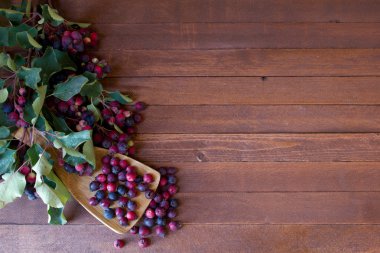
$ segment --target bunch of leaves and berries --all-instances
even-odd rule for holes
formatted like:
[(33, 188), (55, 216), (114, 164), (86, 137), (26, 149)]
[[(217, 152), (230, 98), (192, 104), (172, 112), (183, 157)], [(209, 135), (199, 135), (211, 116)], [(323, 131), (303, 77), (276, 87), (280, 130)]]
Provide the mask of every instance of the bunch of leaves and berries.
[(142, 119), (139, 113), (145, 107), (143, 103), (134, 101), (118, 91), (112, 92), (104, 90), (101, 81), (111, 70), (106, 61), (101, 60), (87, 52), (98, 45), (98, 35), (87, 24), (70, 22), (59, 15), (58, 11), (48, 4), (32, 6), (32, 0), (23, 0), (20, 6), (14, 6), (9, 9), (0, 9), (0, 16), (7, 20), (7, 25), (0, 27), (0, 45), (2, 49), (0, 56), (0, 174), (2, 180), (0, 187), (0, 209), (25, 193), (32, 200), (38, 197), (47, 205), (50, 224), (64, 224), (63, 208), (70, 196), (64, 185), (54, 173), (53, 164), (57, 162), (64, 167), (67, 172), (82, 175), (91, 175), (95, 167), (94, 145), (109, 149), (111, 154), (116, 153), (131, 155), (135, 153), (133, 138), (135, 127)]

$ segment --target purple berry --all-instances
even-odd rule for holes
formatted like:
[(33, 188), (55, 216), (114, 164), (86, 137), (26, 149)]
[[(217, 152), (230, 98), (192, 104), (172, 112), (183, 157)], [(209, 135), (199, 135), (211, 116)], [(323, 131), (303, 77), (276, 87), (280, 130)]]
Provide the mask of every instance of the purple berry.
[(155, 209), (155, 213), (157, 217), (164, 217), (166, 214), (166, 212), (164, 208), (160, 207)]
[(129, 222), (128, 224), (128, 219), (125, 217), (120, 217), (119, 220), (119, 224), (122, 226), (128, 226)]
[(170, 221), (168, 225), (170, 230), (172, 231), (176, 231), (181, 228), (181, 226), (179, 222), (175, 221)]
[(147, 226), (141, 225), (139, 228), (139, 234), (141, 237), (145, 237), (149, 235), (150, 235), (151, 231), (150, 230)]
[(138, 242), (139, 247), (141, 248), (145, 248), (149, 246), (150, 244), (150, 239), (148, 238), (140, 238)]
[(117, 217), (123, 217), (125, 214), (125, 210), (123, 208), (119, 207), (115, 209), (115, 213)]
[(125, 242), (124, 241), (119, 239), (120, 240), (115, 240), (114, 242), (114, 246), (116, 249), (120, 249), (124, 247), (125, 246)]
[(130, 233), (133, 234), (138, 234), (139, 230), (139, 227), (138, 226), (134, 226), (130, 229)]
[(131, 200), (129, 200), (127, 204), (127, 206), (128, 210), (133, 211), (135, 211), (137, 207), (137, 206), (136, 202), (135, 202)]
[(169, 209), (169, 211), (167, 213), (167, 217), (171, 219), (175, 218), (177, 215), (177, 211), (176, 213), (175, 209)]
[(157, 236), (164, 238), (166, 235), (166, 231), (164, 226), (156, 226), (155, 231)]
[(89, 204), (92, 206), (94, 206), (98, 205), (99, 202), (97, 198), (95, 197), (91, 197), (89, 200)]

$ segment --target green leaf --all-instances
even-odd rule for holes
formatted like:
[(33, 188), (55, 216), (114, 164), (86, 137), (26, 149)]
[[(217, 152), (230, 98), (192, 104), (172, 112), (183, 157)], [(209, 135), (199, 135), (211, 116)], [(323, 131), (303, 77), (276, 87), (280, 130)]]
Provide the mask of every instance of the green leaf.
[(32, 119), (32, 123), (35, 124), (35, 122), (37, 119), (37, 118), (40, 113), (43, 106), (46, 94), (47, 89), (47, 85), (43, 85), (43, 86), (37, 88), (37, 92), (38, 96), (34, 101), (32, 104), (33, 110), (36, 116), (36, 117)]
[(21, 197), (24, 191), (26, 185), (25, 176), (18, 172), (13, 172), (15, 173), (11, 173), (4, 175), (3, 174), (4, 182), (0, 183), (0, 208), (4, 207), (7, 204), (13, 202), (16, 198)]
[(37, 193), (43, 202), (46, 204), (56, 208), (62, 208), (65, 206), (64, 205), (61, 200), (57, 195), (54, 190), (54, 189), (51, 188), (46, 184), (42, 182), (37, 182), (36, 180), (35, 188)]
[(43, 109), (43, 114), (46, 119), (51, 123), (56, 131), (63, 132), (67, 134), (73, 132), (67, 124), (65, 120), (63, 118), (59, 117), (58, 117), (53, 113), (52, 113), (48, 110), (44, 108)]
[(0, 78), (0, 88), (1, 90), (4, 86), (5, 82), (5, 80)]
[(42, 113), (37, 117), (36, 121), (35, 126), (38, 130), (43, 131), (48, 131), (48, 132), (53, 130), (49, 123), (45, 118)]
[(67, 53), (62, 52), (58, 50), (56, 50), (50, 47), (48, 47), (45, 52), (43, 56), (39, 58), (35, 58), (32, 62), (32, 67), (38, 68), (42, 69), (40, 75), (42, 80), (44, 84), (48, 84), (49, 78), (50, 80), (51, 75), (60, 71), (63, 69), (76, 70), (76, 66), (75, 64), (70, 58)]
[(59, 15), (57, 10), (50, 7), (50, 6), (46, 4), (41, 6), (42, 10), (42, 14), (45, 19), (50, 21), (51, 22), (53, 26), (58, 26), (64, 22), (64, 18)]
[(2, 153), (0, 155), (0, 175), (11, 171), (13, 164), (14, 166), (15, 161), (15, 157), (16, 151), (11, 149), (7, 149)]
[(39, 154), (43, 153), (43, 151), (42, 147), (38, 144), (33, 144), (27, 151), (27, 153), (26, 153), (32, 165), (35, 165), (38, 161), (40, 158)]
[(97, 80), (96, 75), (96, 74), (88, 72), (84, 72), (83, 75), (84, 76), (89, 79), (88, 83), (85, 84), (82, 89), (80, 93), (83, 96), (87, 96), (93, 98), (100, 96), (103, 90), (102, 84)]
[(19, 68), (24, 65), (26, 64), (26, 62), (24, 58), (24, 56), (23, 58), (20, 54), (16, 54), (14, 58), (14, 61), (17, 67), (18, 68)]
[(7, 27), (0, 27), (0, 46), (8, 46), (9, 44), (9, 28)]
[(48, 211), (48, 223), (54, 225), (63, 225), (67, 223), (67, 221), (63, 213), (63, 208), (55, 208), (48, 205), (47, 207)]
[(7, 100), (8, 96), (8, 92), (7, 88), (4, 88), (0, 90), (0, 103), (3, 103)]
[(0, 128), (0, 139), (4, 139), (6, 138), (10, 135), (10, 131), (9, 128), (2, 126)]
[(21, 32), (17, 33), (16, 38), (17, 41), (20, 46), (24, 48), (33, 48), (40, 49), (43, 47), (26, 31)]
[(21, 67), (17, 73), (18, 77), (23, 80), (25, 80), (25, 85), (35, 90), (37, 89), (37, 85), (41, 80), (40, 74), (41, 70), (41, 68), (33, 68)]
[(133, 102), (133, 100), (127, 96), (123, 94), (122, 94), (118, 91), (114, 91), (116, 92), (108, 92), (109, 97), (121, 103), (122, 104), (128, 104)]
[[(43, 181), (40, 179), (43, 175), (47, 175), (51, 172), (52, 168), (52, 164), (50, 162), (46, 157), (46, 156), (41, 153), (37, 156), (39, 156), (39, 158), (37, 162), (33, 165), (32, 170), (36, 172), (37, 176), (37, 180)], [(33, 155), (35, 155), (34, 153)]]
[(79, 76), (74, 76), (69, 78), (66, 82), (56, 85), (55, 88), (53, 95), (58, 98), (62, 100), (67, 101), (74, 96), (80, 92), (82, 88), (88, 81), (88, 79), (81, 75), (77, 75)]
[(87, 106), (87, 109), (92, 112), (95, 118), (95, 120), (96, 122), (100, 120), (101, 118), (101, 113), (99, 109), (93, 104), (91, 102), (91, 104)]
[(88, 163), (94, 166), (95, 168), (96, 161), (95, 156), (94, 147), (92, 139), (88, 140), (90, 141), (85, 142), (85, 144), (83, 146), (83, 153), (87, 159)]
[(15, 46), (18, 44), (17, 35), (19, 33), (24, 32), (28, 32), (34, 39), (38, 34), (38, 30), (35, 28), (25, 24), (20, 24), (20, 25), (13, 27), (8, 27), (9, 31), (8, 46)]
[(14, 62), (9, 55), (4, 53), (0, 53), (0, 68), (5, 67), (6, 67), (10, 70), (12, 71), (16, 71), (17, 69), (17, 67)]
[(59, 141), (66, 147), (71, 148), (76, 148), (81, 144), (89, 140), (91, 140), (91, 136), (92, 132), (91, 130), (83, 130), (85, 131), (75, 132), (62, 137), (58, 137)]
[(21, 23), (24, 15), (24, 13), (17, 11), (9, 9), (2, 9), (1, 7), (0, 11), (0, 15), (5, 17), (11, 22), (14, 24), (18, 24)]

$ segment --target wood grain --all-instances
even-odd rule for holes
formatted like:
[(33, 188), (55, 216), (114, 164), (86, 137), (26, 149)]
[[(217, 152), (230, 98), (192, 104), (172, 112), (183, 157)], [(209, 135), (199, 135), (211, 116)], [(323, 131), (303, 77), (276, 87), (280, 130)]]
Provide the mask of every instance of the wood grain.
[(103, 83), (109, 90), (116, 89), (131, 94), (136, 99), (148, 102), (151, 105), (242, 105), (251, 105), (304, 104), (376, 104), (380, 104), (380, 94), (379, 90), (380, 80), (378, 77), (268, 77), (264, 78), (258, 77), (146, 77), (148, 78), (106, 78)]
[[(185, 225), (182, 230), (171, 234), (166, 239), (153, 238), (153, 245), (143, 250), (146, 252), (206, 252), (253, 252), (268, 253), (289, 252), (302, 253), (307, 252), (354, 253), (361, 252), (374, 253), (380, 251), (380, 241), (378, 235), (380, 231), (380, 225), (246, 225)], [(68, 226), (64, 229), (56, 226), (32, 226), (22, 225), (20, 226), (4, 226), (0, 231), (0, 235), (2, 239), (2, 251), (7, 252), (66, 252), (110, 252), (114, 238), (113, 234), (101, 226), (88, 225)], [(130, 252), (142, 252), (137, 246), (137, 237), (126, 236), (127, 244), (123, 250)], [(17, 242), (15, 238), (21, 241), (30, 242), (29, 244)]]
[(132, 50), (123, 50), (99, 51), (98, 54), (106, 59), (114, 68), (110, 75), (112, 77), (157, 76), (375, 76), (379, 75), (380, 69), (380, 49), (252, 49), (242, 50), (211, 50), (207, 51), (203, 50)]
[[(257, 192), (253, 193), (239, 192), (204, 192), (200, 193), (179, 193), (177, 197), (182, 202), (178, 210), (180, 215), (178, 219), (188, 224), (380, 224), (380, 192)], [(13, 203), (8, 206), (1, 218), (1, 224), (46, 224), (47, 219), (46, 208), (40, 201), (29, 203)], [(64, 210), (71, 224), (101, 224), (77, 204), (73, 202)], [(5, 216), (7, 214), (12, 214), (17, 206), (23, 207), (23, 212), (18, 215)], [(25, 213), (31, 214), (25, 218)]]
[(173, 24), (123, 24), (95, 25), (94, 29), (100, 32), (101, 40), (101, 49), (123, 50), (130, 49), (166, 49), (170, 50), (177, 49), (185, 49), (189, 50), (194, 49), (237, 49), (260, 48), (378, 48), (380, 45), (380, 30), (377, 23), (317, 23), (313, 24), (305, 23), (243, 23), (239, 24), (225, 23), (175, 23)]
[(58, 6), (64, 15), (72, 20), (77, 20), (85, 22), (91, 21), (95, 23), (155, 23), (172, 22), (176, 23), (189, 22), (380, 22), (380, 18), (378, 14), (380, 11), (380, 3), (376, 0), (321, 0), (317, 1), (307, 0), (287, 0), (283, 1), (273, 0), (210, 0), (206, 1), (202, 0), (183, 0), (179, 1), (171, 0), (164, 0), (158, 1), (154, 0), (136, 1), (132, 0), (116, 1), (118, 0), (81, 2), (74, 0), (68, 0), (64, 1), (60, 1)]
[(380, 134), (196, 134), (144, 134), (137, 137), (138, 158), (148, 164), (151, 162), (160, 162), (164, 163), (177, 162), (223, 162), (247, 162), (251, 161), (264, 162), (270, 161), (283, 162), (287, 161), (302, 162), (316, 162), (323, 161), (328, 162), (351, 161), (380, 161)]
[(340, 133), (345, 132), (380, 132), (380, 118), (376, 116), (380, 114), (380, 106), (344, 106), (308, 105), (246, 106), (235, 105), (217, 106), (193, 106), (185, 105), (183, 106), (151, 106), (144, 112), (144, 116), (147, 120), (140, 125), (139, 130), (140, 133), (208, 133), (214, 134), (219, 133), (277, 133), (318, 132)]

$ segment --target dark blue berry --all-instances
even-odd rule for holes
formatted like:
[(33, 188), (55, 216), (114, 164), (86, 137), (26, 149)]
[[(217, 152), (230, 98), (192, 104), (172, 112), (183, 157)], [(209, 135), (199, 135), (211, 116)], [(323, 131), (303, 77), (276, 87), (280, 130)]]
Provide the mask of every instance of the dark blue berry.
[(154, 223), (154, 219), (146, 218), (145, 218), (143, 222), (145, 226), (152, 228), (155, 224)]
[(117, 173), (121, 172), (121, 168), (118, 166), (112, 166), (112, 173), (115, 174), (119, 174)]
[(76, 171), (74, 166), (73, 166), (68, 163), (64, 163), (64, 167), (63, 165), (65, 171), (69, 173), (75, 173)]
[(105, 198), (106, 196), (106, 192), (104, 190), (100, 190), (96, 192), (95, 197), (99, 200), (101, 200)]
[(155, 195), (154, 191), (150, 190), (146, 190), (148, 191), (145, 191), (145, 197), (148, 199), (153, 199), (154, 195)]
[(12, 105), (8, 103), (4, 103), (6, 104), (3, 104), (2, 109), (4, 113), (10, 113), (13, 109)]
[(131, 211), (135, 211), (136, 210), (137, 206), (136, 202), (135, 202), (131, 200), (129, 200), (127, 204), (127, 208)]
[(169, 203), (170, 205), (170, 207), (175, 208), (179, 207), (178, 206), (178, 200), (176, 199), (171, 199)]
[(121, 195), (125, 195), (127, 192), (127, 188), (123, 185), (119, 185), (117, 188), (117, 192)]
[(140, 183), (137, 185), (137, 189), (142, 192), (144, 192), (148, 189), (148, 185), (145, 183)]
[(156, 220), (156, 224), (158, 225), (165, 226), (166, 224), (167, 223), (165, 218), (163, 217), (158, 217)]
[(117, 192), (112, 192), (108, 194), (108, 198), (112, 201), (114, 201), (118, 200), (120, 196), (119, 195)]
[(104, 217), (107, 219), (111, 219), (115, 217), (115, 211), (111, 208), (107, 208), (109, 209), (105, 209), (104, 212)]
[(167, 178), (169, 184), (175, 184), (176, 182), (177, 181), (175, 176), (173, 175), (168, 175)]
[(100, 186), (99, 182), (95, 181), (92, 181), (89, 186), (91, 192), (93, 192), (99, 190), (99, 186)]
[(139, 183), (143, 182), (143, 177), (139, 176), (137, 176), (135, 180), (134, 181), (134, 182)]

